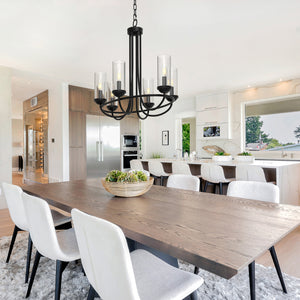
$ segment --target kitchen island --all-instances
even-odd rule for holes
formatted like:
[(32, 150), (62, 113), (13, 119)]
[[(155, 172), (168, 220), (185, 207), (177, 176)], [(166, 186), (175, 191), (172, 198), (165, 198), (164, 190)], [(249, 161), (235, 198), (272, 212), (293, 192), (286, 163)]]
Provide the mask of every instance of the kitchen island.
[[(263, 168), (266, 178), (267, 182), (276, 182), (280, 189), (280, 203), (285, 204), (300, 205), (300, 161), (290, 161), (268, 160), (256, 160), (252, 163), (247, 163), (249, 164), (259, 166)], [(201, 175), (201, 164), (206, 163), (217, 163), (223, 167), (226, 178), (235, 178), (235, 167), (240, 164), (245, 164), (245, 162), (240, 162), (233, 160), (229, 162), (215, 162), (210, 159), (188, 160), (164, 159), (155, 159), (162, 162), (165, 171), (172, 174), (172, 162), (177, 161), (182, 161), (188, 163), (190, 167), (191, 173), (194, 175)], [(153, 159), (141, 159), (142, 162), (145, 169), (148, 170), (148, 161)]]

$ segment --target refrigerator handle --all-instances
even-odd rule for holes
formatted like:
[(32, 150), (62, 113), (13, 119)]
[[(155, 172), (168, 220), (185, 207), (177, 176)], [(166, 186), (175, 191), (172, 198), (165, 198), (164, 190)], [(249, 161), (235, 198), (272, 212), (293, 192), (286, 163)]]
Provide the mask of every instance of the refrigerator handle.
[(103, 143), (104, 142), (100, 141), (100, 147), (101, 161), (104, 161), (104, 156), (103, 147)]
[(102, 161), (101, 158), (100, 142), (101, 141), (96, 141), (96, 152), (97, 160), (98, 162)]

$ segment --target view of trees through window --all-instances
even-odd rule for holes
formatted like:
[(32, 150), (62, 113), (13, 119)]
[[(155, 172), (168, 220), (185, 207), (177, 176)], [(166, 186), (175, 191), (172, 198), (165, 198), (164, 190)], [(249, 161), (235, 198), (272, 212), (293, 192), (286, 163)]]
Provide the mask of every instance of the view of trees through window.
[(184, 154), (185, 152), (190, 153), (190, 123), (186, 123), (182, 124), (182, 150)]
[(246, 149), (253, 151), (300, 151), (300, 112), (294, 112), (283, 113), (255, 116), (248, 116), (245, 121), (246, 123)]

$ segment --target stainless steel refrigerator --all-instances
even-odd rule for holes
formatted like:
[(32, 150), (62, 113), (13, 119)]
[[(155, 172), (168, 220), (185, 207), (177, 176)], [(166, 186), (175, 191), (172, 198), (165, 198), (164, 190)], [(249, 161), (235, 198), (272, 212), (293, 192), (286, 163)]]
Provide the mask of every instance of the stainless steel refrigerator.
[(104, 116), (86, 115), (86, 138), (87, 160), (87, 177), (90, 178), (101, 177), (105, 177), (107, 173), (111, 170), (116, 169), (120, 169), (120, 122), (115, 120), (112, 118)]

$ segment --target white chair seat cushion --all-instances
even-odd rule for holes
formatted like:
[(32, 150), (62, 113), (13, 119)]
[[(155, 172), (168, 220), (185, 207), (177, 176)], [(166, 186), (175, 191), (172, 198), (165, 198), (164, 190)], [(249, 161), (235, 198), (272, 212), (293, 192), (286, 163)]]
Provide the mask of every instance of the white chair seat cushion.
[(61, 251), (61, 257), (57, 257), (56, 260), (67, 261), (73, 261), (79, 259), (80, 257), (78, 246), (75, 234), (74, 228), (72, 228), (67, 230), (57, 231), (57, 238)]
[(51, 210), (51, 212), (53, 219), (54, 225), (57, 226), (65, 224), (69, 222), (71, 222), (71, 217), (66, 216), (55, 210)]
[(186, 297), (203, 284), (203, 279), (197, 275), (181, 270), (170, 265), (148, 252), (140, 249), (130, 253), (134, 272), (139, 295), (141, 300), (180, 300)]

